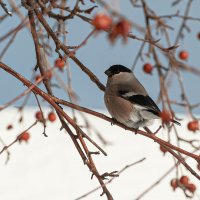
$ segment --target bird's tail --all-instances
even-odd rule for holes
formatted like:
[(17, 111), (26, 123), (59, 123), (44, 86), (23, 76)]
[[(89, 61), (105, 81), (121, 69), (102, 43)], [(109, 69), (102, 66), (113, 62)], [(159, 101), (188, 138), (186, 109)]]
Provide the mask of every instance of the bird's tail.
[(180, 124), (178, 121), (171, 119), (171, 122), (176, 124), (177, 125), (181, 126), (181, 122)]

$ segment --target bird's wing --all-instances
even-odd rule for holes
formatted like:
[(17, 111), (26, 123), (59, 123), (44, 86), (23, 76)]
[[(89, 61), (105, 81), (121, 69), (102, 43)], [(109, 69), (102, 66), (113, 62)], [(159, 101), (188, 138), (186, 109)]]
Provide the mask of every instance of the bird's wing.
[(132, 103), (136, 104), (136, 105), (144, 107), (144, 109), (158, 116), (159, 116), (160, 110), (153, 100), (147, 95), (143, 96), (145, 95), (140, 95), (133, 92), (128, 91), (124, 90), (120, 90), (122, 91), (119, 91), (119, 96), (131, 102)]
[[(142, 107), (149, 112), (155, 114), (153, 115), (159, 116), (160, 110), (153, 100), (147, 95), (141, 95), (134, 93), (136, 92), (131, 92), (127, 90), (121, 90), (120, 89), (119, 94), (120, 97), (125, 99), (129, 101), (130, 102)], [(181, 124), (177, 121), (173, 119), (170, 120), (170, 121), (180, 126)]]

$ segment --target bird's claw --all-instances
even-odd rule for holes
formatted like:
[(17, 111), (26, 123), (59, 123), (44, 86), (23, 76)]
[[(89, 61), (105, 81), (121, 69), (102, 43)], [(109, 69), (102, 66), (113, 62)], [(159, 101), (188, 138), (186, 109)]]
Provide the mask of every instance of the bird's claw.
[(112, 127), (115, 123), (116, 125), (117, 120), (114, 118), (112, 118), (111, 126), (112, 124)]

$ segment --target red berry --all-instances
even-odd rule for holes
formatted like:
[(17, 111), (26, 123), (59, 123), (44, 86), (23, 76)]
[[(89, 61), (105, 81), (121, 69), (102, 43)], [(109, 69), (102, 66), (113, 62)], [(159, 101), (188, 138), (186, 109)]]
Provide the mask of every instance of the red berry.
[(171, 121), (172, 117), (170, 112), (166, 110), (163, 110), (163, 111), (159, 113), (159, 115), (163, 123), (167, 123)]
[(109, 35), (109, 38), (111, 42), (114, 42), (115, 40), (118, 36), (122, 36), (125, 42), (127, 40), (127, 36), (130, 31), (131, 27), (131, 26), (130, 22), (125, 19), (121, 19), (121, 20), (112, 26), (112, 31)]
[(174, 191), (178, 186), (178, 180), (176, 179), (172, 179), (170, 183), (170, 184), (172, 187)]
[(182, 50), (179, 54), (179, 58), (183, 60), (187, 60), (189, 56), (189, 53), (188, 52), (183, 50), (183, 52)]
[(41, 74), (40, 76), (39, 74), (35, 76), (35, 82), (37, 82), (40, 78), (41, 80)]
[(23, 141), (27, 142), (30, 138), (30, 134), (28, 132), (24, 132), (18, 136), (18, 139), (20, 142)]
[(188, 176), (182, 176), (180, 179), (180, 183), (186, 186), (187, 184), (188, 186), (189, 180)]
[[(47, 70), (45, 74), (45, 77), (49, 79), (53, 78), (52, 77), (52, 72), (49, 70)], [(35, 82), (37, 82), (40, 78), (41, 80), (41, 75), (39, 74), (35, 76)]]
[(48, 117), (49, 121), (54, 122), (56, 120), (56, 116), (54, 112), (50, 112), (48, 115)]
[(98, 14), (94, 16), (93, 22), (93, 26), (98, 30), (105, 30), (109, 29), (112, 23), (112, 19), (108, 16), (104, 14), (100, 13), (102, 14)]
[(153, 69), (153, 67), (150, 63), (146, 63), (145, 65), (144, 63), (143, 70), (144, 72), (148, 74), (151, 74)]
[(39, 121), (41, 121), (43, 119), (42, 112), (41, 111), (37, 111), (35, 115), (36, 119)]
[(160, 146), (160, 150), (165, 154), (167, 152), (166, 148), (164, 148), (161, 144)]
[(52, 77), (52, 71), (51, 70), (47, 70), (45, 73), (47, 74), (45, 74), (48, 79), (51, 79)]
[(196, 120), (192, 120), (194, 121), (190, 121), (187, 125), (188, 130), (195, 132), (195, 131), (199, 130), (199, 122)]
[(60, 70), (64, 70), (63, 69), (65, 65), (65, 61), (63, 59), (59, 58), (58, 57), (55, 61), (55, 67), (59, 68)]
[(125, 36), (126, 38), (129, 32), (130, 32), (131, 26), (130, 22), (125, 19), (121, 19), (116, 25), (118, 32), (118, 34), (125, 38)]
[(190, 192), (194, 193), (196, 190), (196, 185), (192, 184), (194, 183), (189, 183), (186, 187)]
[(9, 130), (13, 128), (13, 126), (14, 125), (10, 124), (7, 126), (7, 130)]

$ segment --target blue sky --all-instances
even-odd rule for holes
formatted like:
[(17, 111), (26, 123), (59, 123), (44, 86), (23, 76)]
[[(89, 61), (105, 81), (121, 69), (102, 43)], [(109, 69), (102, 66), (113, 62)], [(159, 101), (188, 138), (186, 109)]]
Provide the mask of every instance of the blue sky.
[[(87, 44), (78, 51), (76, 55), (89, 69), (95, 73), (102, 83), (106, 84), (106, 77), (103, 72), (111, 65), (116, 64), (122, 64), (128, 67), (131, 67), (142, 42), (134, 40), (129, 40), (125, 45), (120, 39), (112, 46), (108, 40), (106, 33), (101, 32), (90, 39)], [(12, 46), (11, 46), (2, 60), (4, 62), (29, 79), (31, 78), (32, 70), (36, 62), (33, 42), (30, 33), (25, 29), (16, 35), (17, 36)], [(99, 109), (100, 108), (105, 108), (103, 98), (103, 94), (80, 69), (73, 61), (69, 61), (72, 74), (72, 86), (79, 98), (79, 104), (87, 107)], [(188, 50), (190, 57), (187, 62), (193, 66), (199, 67), (200, 59), (199, 55), (200, 49), (200, 42), (196, 38), (197, 33), (200, 32), (200, 21), (189, 21), (191, 32), (189, 33), (185, 32), (185, 40), (179, 42), (180, 47), (177, 50), (178, 53), (182, 48)], [(21, 83), (11, 76), (0, 70), (0, 91), (0, 104), (3, 104), (12, 99), (26, 89)], [(153, 62), (153, 60), (144, 56), (144, 61), (139, 60), (137, 64), (134, 72), (138, 78), (146, 88), (153, 99), (156, 100), (159, 93), (159, 84), (156, 70), (154, 71), (152, 76), (144, 74), (142, 70), (142, 67), (145, 62)], [(77, 45), (81, 43), (85, 37), (89, 34), (92, 29), (91, 25), (88, 25), (77, 18), (67, 24), (68, 38), (69, 45)], [(147, 2), (158, 15), (174, 14), (179, 9), (182, 15), (187, 1), (184, 1), (177, 6), (173, 7), (170, 6), (172, 1), (151, 0)], [(196, 103), (200, 101), (199, 87), (199, 77), (188, 73), (184, 73), (184, 83), (187, 90), (187, 93), (192, 103)], [(139, 24), (144, 25), (144, 20), (142, 14), (142, 9), (133, 9), (129, 1), (119, 1), (120, 12), (130, 20)], [(20, 22), (17, 16), (13, 14), (13, 17), (9, 17), (0, 24), (0, 37)], [(175, 30), (169, 32), (172, 44), (174, 42), (179, 26), (180, 28), (181, 19), (174, 18), (173, 20), (167, 20), (171, 26), (175, 28)], [(175, 79), (171, 84), (170, 95), (171, 98), (180, 100), (180, 89)], [(189, 15), (195, 17), (200, 17), (199, 11), (200, 5), (200, 1), (195, 0)], [(63, 99), (68, 99), (66, 94), (60, 89), (54, 88), (54, 94)], [(145, 36), (132, 27), (132, 33), (142, 38)], [(32, 96), (27, 105), (37, 105), (35, 98)], [(52, 66), (57, 55), (54, 52), (49, 60)], [(163, 35), (155, 35), (155, 38), (161, 39), (161, 43), (165, 44), (163, 39)], [(61, 76), (64, 81), (67, 83), (66, 70)], [(0, 43), (0, 52), (3, 49), (7, 41)], [(161, 59), (162, 63), (167, 67), (168, 63), (162, 56)], [(103, 9), (100, 5), (93, 13), (94, 14)], [(174, 110), (182, 112), (184, 110), (174, 106)], [(144, 53), (148, 51), (148, 46), (146, 44)], [(14, 104), (18, 107), (20, 104), (20, 100)], [(1, 16), (3, 13), (2, 8), (0, 11)], [(25, 13), (25, 8), (20, 9)], [(54, 78), (52, 83), (56, 83)]]

